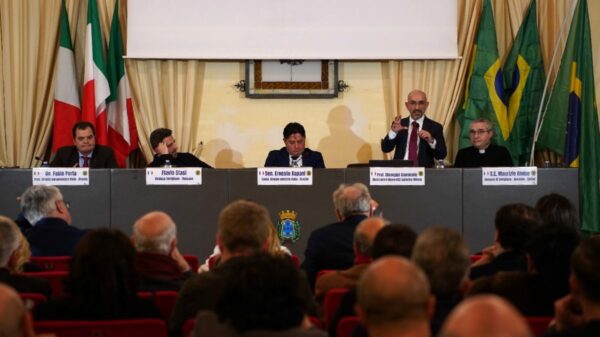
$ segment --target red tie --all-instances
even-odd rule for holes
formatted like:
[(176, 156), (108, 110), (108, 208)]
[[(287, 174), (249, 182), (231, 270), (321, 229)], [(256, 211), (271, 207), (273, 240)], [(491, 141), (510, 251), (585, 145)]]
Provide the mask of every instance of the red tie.
[(90, 157), (86, 156), (81, 157), (83, 158), (83, 166), (81, 167), (89, 167), (89, 158)]
[(418, 144), (418, 136), (417, 134), (419, 130), (419, 125), (416, 121), (412, 121), (412, 129), (409, 138), (408, 155), (408, 159), (413, 161), (413, 166), (418, 166), (417, 154)]

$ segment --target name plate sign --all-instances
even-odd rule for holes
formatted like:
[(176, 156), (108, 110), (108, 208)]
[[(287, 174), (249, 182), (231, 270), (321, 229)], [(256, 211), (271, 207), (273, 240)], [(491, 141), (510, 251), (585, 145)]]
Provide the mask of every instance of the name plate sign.
[(313, 185), (313, 171), (312, 167), (283, 168), (268, 167), (270, 168), (257, 168), (257, 185), (308, 185)]
[(482, 168), (482, 185), (487, 186), (494, 186), (537, 185), (538, 181), (537, 167), (489, 167), (485, 168)]
[(380, 167), (370, 167), (370, 185), (377, 186), (425, 186), (425, 168), (421, 167), (399, 167), (395, 168), (391, 167), (390, 168)]
[(202, 168), (146, 168), (146, 185), (202, 185)]
[(44, 185), (67, 186), (85, 186), (89, 185), (89, 168), (58, 168), (41, 167), (32, 169), (32, 185)]

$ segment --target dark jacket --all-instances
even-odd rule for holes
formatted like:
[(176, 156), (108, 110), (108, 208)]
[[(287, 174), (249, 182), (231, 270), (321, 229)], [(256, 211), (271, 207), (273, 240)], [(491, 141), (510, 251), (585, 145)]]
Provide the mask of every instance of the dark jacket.
[[(100, 145), (96, 145), (93, 151), (89, 164), (89, 168), (118, 168), (112, 148)], [(58, 149), (54, 158), (50, 164), (51, 167), (79, 167), (79, 152), (75, 146), (65, 146)]]
[(148, 164), (148, 167), (161, 167), (165, 165), (165, 161), (169, 160), (172, 166), (177, 167), (191, 167), (212, 168), (212, 167), (199, 159), (192, 154), (188, 153), (179, 152), (174, 155), (170, 154), (160, 155), (155, 155), (152, 162)]
[[(284, 146), (282, 149), (270, 151), (263, 167), (289, 167), (289, 154)], [(314, 151), (308, 148), (305, 148), (302, 154), (302, 162), (304, 167), (325, 168), (323, 157), (321, 153), (317, 151)]]
[(4, 268), (0, 268), (0, 283), (2, 283), (12, 287), (19, 293), (38, 293), (42, 294), (48, 298), (50, 298), (52, 292), (51, 287), (48, 281), (44, 279), (35, 277), (31, 277), (17, 274), (11, 274), (8, 269)]
[(75, 227), (70, 225), (61, 218), (44, 218), (35, 223), (35, 225), (24, 234), (30, 245), (31, 251), (33, 256), (67, 256), (71, 255), (76, 245), (87, 231)]
[[(442, 125), (424, 116), (423, 124), (421, 129), (429, 132), (436, 141), (436, 148), (432, 150), (430, 146), (424, 139), (419, 139), (418, 150), (418, 166), (425, 167), (434, 167), (434, 159), (444, 159), (447, 153), (446, 146), (443, 134), (443, 129)], [(381, 148), (383, 152), (387, 153), (395, 149), (394, 159), (403, 159), (407, 149), (408, 129), (404, 129), (399, 131), (394, 139), (390, 140), (387, 134), (381, 142)], [(409, 121), (409, 117), (401, 119), (401, 126), (408, 127)]]

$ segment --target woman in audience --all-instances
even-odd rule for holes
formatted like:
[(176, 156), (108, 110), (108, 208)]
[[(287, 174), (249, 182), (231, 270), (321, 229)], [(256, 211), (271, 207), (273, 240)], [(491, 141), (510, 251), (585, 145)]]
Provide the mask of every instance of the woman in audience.
[(19, 241), (19, 245), (17, 249), (13, 254), (9, 262), (7, 267), (11, 273), (16, 273), (29, 272), (40, 271), (41, 269), (34, 264), (30, 262), (31, 254), (30, 246), (28, 242), (20, 230), (18, 231)]
[(140, 299), (137, 295), (138, 287), (138, 277), (135, 267), (135, 250), (129, 238), (120, 231), (106, 228), (91, 231), (83, 237), (76, 247), (70, 263), (70, 273), (66, 283), (68, 293), (66, 297), (49, 301), (36, 306), (34, 316), (36, 320), (102, 320), (144, 318), (161, 318), (160, 313), (152, 302)]

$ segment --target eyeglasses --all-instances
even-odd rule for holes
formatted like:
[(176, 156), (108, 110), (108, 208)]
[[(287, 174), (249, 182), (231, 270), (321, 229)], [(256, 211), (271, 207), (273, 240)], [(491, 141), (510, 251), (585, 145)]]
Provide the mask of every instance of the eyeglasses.
[(69, 209), (70, 209), (70, 205), (71, 206), (69, 201), (61, 200), (59, 201), (62, 201), (66, 208)]
[(470, 135), (483, 135), (483, 134), (488, 132), (492, 130), (491, 129), (489, 130), (485, 130), (481, 129), (479, 130), (471, 130), (469, 131)]

